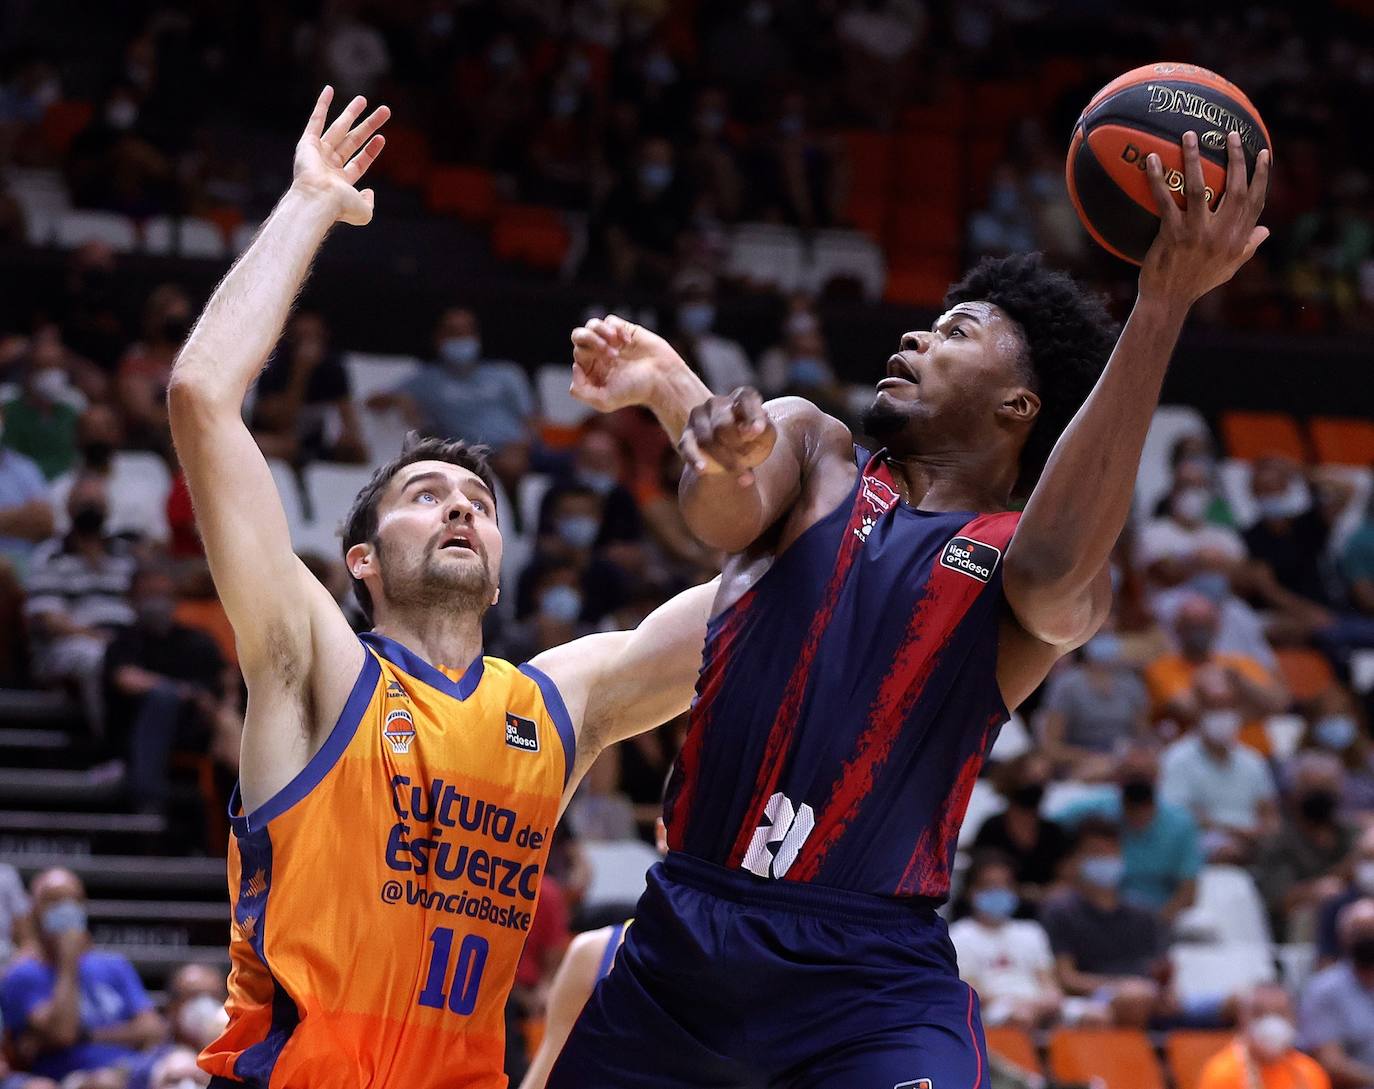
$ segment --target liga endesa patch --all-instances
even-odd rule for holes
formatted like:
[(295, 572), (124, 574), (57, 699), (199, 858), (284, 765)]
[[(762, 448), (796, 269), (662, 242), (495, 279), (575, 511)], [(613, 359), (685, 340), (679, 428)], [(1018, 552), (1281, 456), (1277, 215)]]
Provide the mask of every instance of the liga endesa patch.
[(969, 576), (984, 583), (989, 581), (1001, 557), (1001, 551), (996, 547), (964, 537), (956, 537), (947, 544), (940, 558), (941, 565)]

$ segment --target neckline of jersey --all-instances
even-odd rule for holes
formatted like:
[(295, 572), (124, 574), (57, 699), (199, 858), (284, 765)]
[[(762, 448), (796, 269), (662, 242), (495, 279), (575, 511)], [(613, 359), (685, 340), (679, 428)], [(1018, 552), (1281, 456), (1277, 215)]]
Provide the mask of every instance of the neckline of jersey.
[(402, 644), (393, 639), (374, 632), (360, 633), (359, 638), (388, 662), (428, 685), (461, 701), (471, 696), (480, 683), (484, 669), (484, 657), (479, 654), (456, 681)]

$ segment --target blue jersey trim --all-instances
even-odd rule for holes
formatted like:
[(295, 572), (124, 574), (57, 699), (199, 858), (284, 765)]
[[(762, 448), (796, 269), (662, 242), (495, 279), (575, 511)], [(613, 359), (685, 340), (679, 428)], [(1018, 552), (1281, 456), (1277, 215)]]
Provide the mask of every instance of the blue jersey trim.
[(528, 663), (519, 666), (519, 671), (534, 680), (540, 688), (546, 709), (554, 721), (562, 745), (565, 758), (564, 786), (566, 787), (570, 779), (576, 752), (576, 735), (568, 712), (560, 692), (552, 679), (542, 671)]
[(467, 699), (478, 687), (484, 671), (483, 657), (479, 655), (468, 667), (459, 680), (455, 681), (397, 641), (373, 632), (361, 633), (359, 638), (389, 662), (430, 686), (461, 701)]
[(261, 828), (302, 800), (322, 781), (338, 761), (352, 740), (376, 689), (382, 671), (376, 657), (364, 647), (364, 661), (344, 708), (325, 742), (298, 774), (274, 796), (251, 814), (242, 815), (237, 812), (241, 807), (241, 791), (236, 782), (229, 803), (229, 821), (234, 832), (240, 839)]
[(626, 920), (612, 926), (609, 937), (598, 966), (596, 980), (604, 979), (611, 971), (620, 945), (622, 936), (628, 924)]

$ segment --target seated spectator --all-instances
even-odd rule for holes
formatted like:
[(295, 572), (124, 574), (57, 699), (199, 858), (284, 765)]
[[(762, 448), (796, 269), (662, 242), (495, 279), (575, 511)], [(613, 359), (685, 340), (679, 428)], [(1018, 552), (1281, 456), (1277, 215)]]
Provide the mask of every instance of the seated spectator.
[(1352, 607), (1364, 616), (1374, 616), (1374, 497), (1372, 497), (1361, 522), (1345, 543), (1341, 556), (1341, 573), (1347, 584), (1349, 601)]
[(9, 863), (0, 863), (0, 968), (4, 967), (16, 952), (27, 947), (34, 937), (32, 921), (32, 906), (18, 871)]
[(621, 286), (632, 284), (642, 288), (661, 289), (667, 286), (675, 273), (679, 239), (686, 228), (693, 203), (690, 180), (678, 170), (673, 145), (663, 137), (651, 137), (642, 142), (630, 177), (622, 177), (605, 202), (597, 245), (606, 259), (612, 279)]
[(103, 479), (107, 501), (106, 535), (164, 544), (170, 535), (167, 520), (167, 494), (149, 488), (147, 476), (116, 460), (116, 454), (123, 445), (123, 430), (118, 415), (107, 404), (92, 404), (77, 422), (77, 438), (80, 457), (77, 467), (52, 482), (52, 497), (58, 535), (71, 529), (66, 511), (70, 489), (77, 478), (85, 474)]
[(1035, 907), (1060, 879), (1062, 866), (1070, 852), (1070, 839), (1059, 824), (1040, 815), (1040, 808), (1052, 770), (1048, 760), (1036, 750), (1030, 750), (996, 770), (996, 786), (1007, 802), (1006, 810), (987, 818), (977, 834), (974, 846), (975, 851), (998, 851), (1015, 862), (1017, 890), (1027, 917), (1033, 916)]
[(86, 922), (85, 889), (75, 874), (61, 868), (38, 873), (31, 886), (39, 938), (34, 954), (15, 961), (0, 979), (0, 1013), (21, 1065), (41, 1076), (62, 1079), (73, 1073), (120, 1067), (163, 1038), (165, 1027), (131, 964), (121, 955), (92, 949)]
[(106, 647), (115, 631), (135, 622), (128, 596), (136, 561), (122, 542), (103, 534), (108, 512), (103, 481), (89, 474), (74, 481), (67, 501), (71, 528), (65, 536), (48, 540), (33, 556), (27, 580), (29, 599), (25, 608), (33, 636), (34, 675), (41, 684), (74, 686), (80, 698), (90, 727), (98, 735), (103, 732), (104, 718), (102, 671)]
[(1046, 900), (1040, 916), (1055, 954), (1059, 984), (1072, 999), (1065, 1007), (1066, 1019), (1079, 1022), (1108, 1023), (1144, 1028), (1155, 1018), (1172, 1013), (1175, 1007), (1169, 990), (1166, 932), (1156, 914), (1122, 901), (1119, 888), (1124, 872), (1119, 831), (1112, 822), (1091, 816), (1080, 823), (1071, 869), (1075, 875), (1071, 888)]
[[(152, 1069), (146, 1089), (188, 1089), (210, 1085), (210, 1076), (198, 1067), (197, 1060), (197, 1051), (189, 1047), (177, 1046), (161, 1056)], [(129, 1089), (138, 1089), (131, 1084)]]
[(1036, 248), (1035, 223), (1022, 176), (1014, 164), (1004, 163), (995, 167), (989, 188), (986, 206), (971, 213), (968, 224), (968, 245), (971, 256), (1002, 256), (1016, 252), (1026, 252)]
[(1276, 789), (1267, 763), (1259, 754), (1239, 741), (1242, 720), (1237, 689), (1223, 678), (1200, 692), (1195, 729), (1166, 749), (1162, 757), (1159, 790), (1161, 800), (1189, 811), (1204, 832), (1203, 851), (1212, 862), (1243, 863), (1253, 857), (1256, 849), (1277, 827)]
[(1296, 1049), (1294, 1045), (1297, 1033), (1291, 999), (1281, 984), (1260, 984), (1241, 997), (1238, 1005), (1239, 1033), (1231, 1045), (1211, 1058), (1203, 1069), (1195, 1089), (1331, 1089), (1331, 1079), (1316, 1061)]
[(1080, 662), (1064, 666), (1050, 678), (1040, 710), (1040, 731), (1045, 756), (1053, 762), (1060, 776), (1081, 781), (1098, 781), (1109, 777), (1115, 768), (1115, 754), (1134, 741), (1145, 739), (1148, 728), (1149, 694), (1140, 678), (1123, 659), (1122, 641), (1116, 633), (1103, 630), (1083, 647)]
[(833, 225), (841, 221), (847, 162), (835, 141), (810, 126), (805, 95), (798, 91), (788, 91), (782, 96), (775, 120), (749, 143), (747, 158), (748, 181), (744, 190), (746, 218), (771, 222), (784, 222), (808, 229)]
[(1056, 1018), (1063, 997), (1056, 979), (1054, 960), (1046, 933), (1037, 921), (1012, 919), (1019, 904), (1013, 867), (1006, 857), (991, 853), (976, 857), (966, 876), (966, 895), (972, 912), (952, 925), (948, 933), (957, 953), (961, 977), (980, 994), (984, 1022), (991, 1025), (1014, 1024), (1031, 1030)]
[(599, 549), (616, 542), (637, 541), (643, 537), (643, 524), (634, 496), (624, 484), (628, 458), (620, 440), (608, 430), (597, 426), (587, 426), (579, 438), (570, 469), (565, 478), (557, 481), (549, 488), (541, 502), (539, 532), (543, 535), (552, 531), (551, 514), (566, 490), (591, 490), (601, 500), (601, 512), (594, 543)]
[(66, 354), (55, 326), (49, 326), (35, 335), (31, 343), (27, 367), (20, 394), (5, 404), (7, 424), (4, 442), (12, 449), (32, 459), (42, 471), (46, 479), (51, 480), (72, 469), (77, 457), (77, 420), (87, 401), (72, 385), (65, 358)]
[(354, 463), (368, 459), (346, 369), (336, 353), (329, 351), (328, 330), (323, 318), (314, 311), (299, 311), (292, 316), (285, 335), (258, 380), (252, 434), (267, 457), (281, 458), (299, 466), (315, 460)]
[(144, 566), (133, 576), (130, 597), (136, 620), (107, 650), (104, 664), (108, 695), (108, 732), (114, 744), (127, 744), (128, 768), (127, 784), (132, 804), (139, 812), (165, 813), (170, 793), (170, 761), (174, 750), (208, 751), (221, 703), (229, 687), (226, 665), (213, 638), (201, 631), (175, 623), (176, 587), (169, 572), (158, 566)]
[(1301, 749), (1324, 751), (1334, 754), (1341, 762), (1343, 775), (1340, 791), (1340, 814), (1343, 820), (1355, 823), (1365, 823), (1374, 816), (1374, 748), (1361, 710), (1350, 691), (1339, 685), (1333, 685), (1310, 704), (1308, 726)]
[(1337, 927), (1343, 958), (1314, 975), (1305, 985), (1299, 1006), (1298, 1045), (1317, 1060), (1338, 1089), (1360, 1089), (1374, 1084), (1374, 899), (1361, 899), (1345, 907), (1339, 915)]
[(737, 146), (733, 138), (733, 128), (729, 115), (729, 98), (720, 88), (705, 87), (698, 96), (692, 119), (692, 135), (684, 153), (684, 165), (694, 189), (709, 199), (718, 214), (729, 221), (737, 218), (743, 197), (744, 183), (739, 167)]
[[(130, 1065), (126, 1089), (154, 1089), (160, 1083), (167, 1084), (166, 1072), (170, 1069), (180, 1070), (183, 1078), (191, 1077), (181, 1056), (188, 1054), (194, 1059), (197, 1054), (217, 1038), (227, 1024), (225, 974), (219, 967), (194, 962), (181, 965), (168, 983), (165, 1017), (170, 1029), (170, 1037), (155, 1047), (139, 1055)], [(176, 1078), (169, 1082), (174, 1089), (185, 1089)], [(200, 1075), (197, 1085), (208, 1085), (208, 1076)]]
[(166, 452), (170, 447), (170, 433), (166, 408), (166, 392), (174, 359), (189, 332), (193, 318), (189, 297), (178, 286), (166, 284), (153, 289), (145, 305), (143, 340), (130, 347), (119, 362), (116, 385), (116, 398), (127, 428), (127, 441), (132, 448)]
[(1318, 908), (1315, 938), (1319, 965), (1325, 966), (1339, 959), (1342, 950), (1336, 928), (1339, 915), (1346, 907), (1363, 898), (1374, 897), (1374, 826), (1369, 826), (1359, 835), (1349, 867), (1349, 877), (1344, 888), (1321, 903)]
[(1326, 752), (1307, 751), (1294, 760), (1289, 803), (1276, 835), (1262, 843), (1255, 857), (1252, 872), (1269, 912), (1274, 933), (1283, 941), (1310, 941), (1318, 905), (1338, 893), (1343, 883), (1342, 875), (1355, 837), (1337, 818), (1343, 772), (1338, 758)]
[(1217, 572), (1228, 575), (1246, 558), (1245, 544), (1234, 529), (1207, 520), (1217, 498), (1214, 488), (1195, 479), (1192, 474), (1179, 473), (1168, 499), (1167, 513), (1149, 520), (1140, 532), (1135, 560), (1155, 585), (1166, 587), (1175, 586), (1203, 572)]
[(1216, 640), (1220, 616), (1216, 604), (1199, 595), (1192, 595), (1181, 604), (1175, 616), (1174, 632), (1180, 650), (1157, 658), (1145, 668), (1144, 678), (1151, 697), (1154, 718), (1176, 728), (1190, 728), (1199, 722), (1201, 705), (1206, 701), (1206, 689), (1222, 686), (1233, 693), (1242, 719), (1243, 741), (1259, 752), (1268, 754), (1269, 744), (1262, 718), (1286, 710), (1289, 696), (1281, 682), (1253, 658), (1217, 650)]
[(1158, 500), (1151, 515), (1156, 519), (1169, 518), (1174, 497), (1183, 490), (1199, 489), (1207, 493), (1209, 501), (1204, 510), (1203, 520), (1209, 524), (1235, 529), (1236, 523), (1234, 513), (1218, 486), (1217, 458), (1210, 434), (1203, 432), (1192, 432), (1179, 437), (1170, 449), (1169, 461), (1172, 475), (1170, 489)]
[(566, 582), (564, 576), (551, 580), (546, 573), (551, 567), (574, 573), (570, 587), (557, 593), (555, 612), (559, 617), (570, 611), (569, 621), (593, 624), (622, 605), (630, 576), (642, 573), (643, 550), (631, 542), (622, 541), (609, 551), (594, 548), (603, 524), (604, 503), (602, 497), (589, 487), (569, 483), (561, 488), (546, 512), (534, 556), (518, 580), (516, 616), (522, 620), (531, 615), (540, 604), (540, 596), (554, 585)]
[(495, 447), (526, 440), (534, 410), (534, 396), (526, 373), (515, 363), (484, 358), (478, 320), (473, 310), (454, 306), (443, 313), (435, 329), (436, 358), (392, 393), (375, 394), (367, 400), (369, 409), (401, 408), (425, 433)]
[(758, 372), (760, 389), (766, 397), (777, 397), (789, 381), (789, 363), (797, 353), (796, 348), (802, 337), (822, 332), (820, 321), (814, 309), (814, 301), (808, 293), (793, 294), (788, 303), (788, 312), (783, 322), (779, 341), (765, 350), (759, 358)]
[(708, 276), (698, 273), (685, 273), (674, 284), (675, 310), (675, 335), (671, 338), (673, 345), (714, 394), (724, 394), (742, 386), (756, 385), (754, 370), (747, 355), (738, 343), (713, 332), (716, 314), (714, 281)]
[(1161, 922), (1170, 926), (1180, 913), (1194, 904), (1203, 859), (1198, 826), (1187, 809), (1157, 799), (1158, 759), (1153, 748), (1138, 744), (1123, 756), (1116, 771), (1118, 787), (1115, 797), (1082, 802), (1059, 814), (1060, 820), (1071, 829), (1081, 820), (1093, 814), (1119, 824), (1124, 870), (1119, 892), (1125, 901), (1157, 913)]
[(34, 461), (3, 444), (6, 421), (4, 410), (0, 407), (0, 558), (7, 560), (23, 575), (36, 544), (50, 537), (53, 531), (54, 521), (48, 485), (41, 470)]

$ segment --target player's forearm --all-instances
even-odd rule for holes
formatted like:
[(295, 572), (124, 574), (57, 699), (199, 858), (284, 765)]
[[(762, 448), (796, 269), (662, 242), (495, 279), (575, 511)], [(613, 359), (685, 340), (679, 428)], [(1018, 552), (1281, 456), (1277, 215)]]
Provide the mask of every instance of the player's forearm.
[(1007, 557), (1008, 577), (1014, 570), (1035, 581), (1043, 593), (1065, 595), (1084, 591), (1104, 566), (1126, 522), (1130, 510), (1141, 451), (1158, 401), (1163, 382), (1187, 309), (1165, 301), (1139, 299), (1100, 379), (1057, 443), (1026, 507)]
[(238, 407), (280, 337), (286, 319), (321, 244), (337, 215), (325, 200), (291, 188), (284, 195), (253, 242), (216, 289), (178, 357), (172, 376), (172, 398), (174, 406), (179, 392), (191, 392), (204, 401)]
[(711, 391), (699, 377), (680, 358), (675, 364), (664, 366), (650, 398), (646, 401), (646, 405), (653, 413), (670, 441), (676, 445), (681, 438), (692, 410), (711, 397)]

